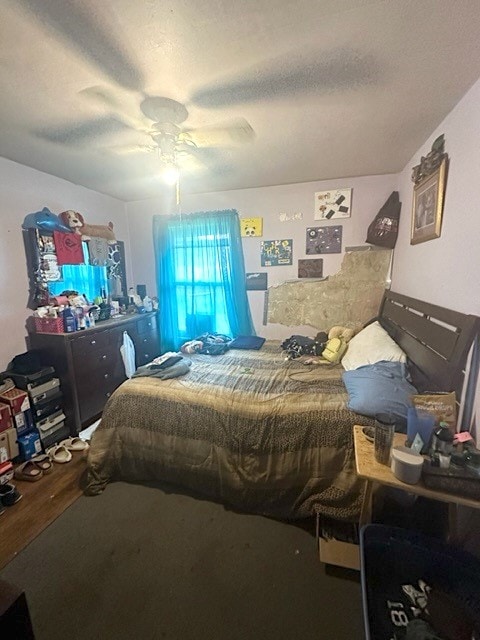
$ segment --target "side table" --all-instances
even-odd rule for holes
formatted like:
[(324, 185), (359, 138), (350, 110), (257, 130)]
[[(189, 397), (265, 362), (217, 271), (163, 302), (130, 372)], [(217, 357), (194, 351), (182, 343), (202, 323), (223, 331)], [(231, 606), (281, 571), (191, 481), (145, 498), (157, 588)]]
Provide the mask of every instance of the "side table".
[[(353, 429), (356, 471), (358, 476), (366, 480), (366, 484), (359, 524), (360, 528), (371, 522), (372, 510), (372, 498), (375, 485), (386, 485), (412, 494), (447, 503), (449, 507), (449, 523), (450, 537), (456, 533), (456, 510), (459, 505), (471, 508), (480, 509), (480, 501), (461, 496), (427, 488), (422, 481), (414, 485), (403, 483), (395, 477), (389, 466), (378, 463), (374, 456), (374, 444), (367, 439), (362, 432), (363, 426), (355, 425)], [(325, 540), (320, 537), (317, 518), (317, 537), (319, 541), (320, 560), (325, 563), (355, 569), (360, 569), (360, 558), (358, 545), (337, 540)], [(405, 444), (405, 434), (395, 434), (393, 446), (400, 446)]]
[[(450, 525), (451, 533), (455, 532), (456, 510), (459, 505), (474, 508), (480, 508), (480, 501), (458, 495), (453, 494), (427, 488), (421, 480), (418, 484), (412, 485), (404, 483), (395, 477), (389, 466), (378, 463), (374, 456), (374, 444), (365, 437), (362, 431), (363, 427), (356, 425), (354, 429), (354, 440), (356, 471), (358, 476), (365, 479), (367, 483), (360, 520), (360, 527), (371, 522), (371, 508), (372, 494), (375, 484), (381, 484), (405, 491), (412, 494), (443, 502), (448, 503), (450, 508)], [(395, 434), (393, 446), (405, 445), (405, 434)]]

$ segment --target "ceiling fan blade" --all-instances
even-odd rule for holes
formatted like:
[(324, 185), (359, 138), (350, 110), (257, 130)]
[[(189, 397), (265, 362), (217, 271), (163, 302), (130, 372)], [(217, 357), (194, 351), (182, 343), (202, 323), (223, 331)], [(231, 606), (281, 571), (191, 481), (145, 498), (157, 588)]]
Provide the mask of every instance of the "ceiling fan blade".
[(238, 118), (228, 122), (228, 123), (184, 130), (190, 140), (198, 147), (211, 147), (232, 146), (251, 142), (255, 137), (255, 133), (248, 121), (243, 118)]
[(99, 86), (92, 86), (84, 89), (79, 92), (80, 95), (110, 111), (118, 119), (128, 126), (138, 131), (149, 132), (151, 129), (151, 124), (146, 117), (131, 115), (131, 109), (124, 99), (116, 95), (116, 93), (107, 87)]
[(104, 147), (103, 146), (102, 151), (108, 152), (112, 153), (116, 155), (133, 155), (139, 153), (152, 153), (156, 151), (156, 147), (153, 145), (131, 144), (133, 145), (123, 145)]
[(21, 6), (29, 12), (34, 20), (42, 24), (46, 24), (52, 29), (71, 47), (97, 67), (108, 77), (122, 87), (132, 90), (141, 91), (144, 85), (144, 78), (134, 62), (130, 59), (122, 42), (122, 35), (119, 31), (119, 24), (112, 23), (113, 15), (108, 18), (98, 10), (102, 3), (95, 5), (95, 10), (89, 11), (82, 3), (69, 0), (16, 0), (15, 4)]
[(35, 136), (56, 144), (78, 146), (112, 135), (116, 135), (129, 129), (124, 123), (110, 116), (90, 120), (79, 124), (75, 124), (57, 128), (46, 128), (32, 132)]
[(306, 55), (293, 54), (286, 57), (277, 58), (251, 68), (244, 73), (224, 82), (219, 82), (195, 92), (191, 99), (192, 104), (206, 108), (220, 108), (240, 104), (253, 103), (267, 99), (273, 100), (293, 95), (314, 92), (330, 93), (350, 89), (377, 82), (379, 74), (378, 64), (375, 59), (355, 51), (346, 49), (338, 49), (331, 51), (312, 51)]

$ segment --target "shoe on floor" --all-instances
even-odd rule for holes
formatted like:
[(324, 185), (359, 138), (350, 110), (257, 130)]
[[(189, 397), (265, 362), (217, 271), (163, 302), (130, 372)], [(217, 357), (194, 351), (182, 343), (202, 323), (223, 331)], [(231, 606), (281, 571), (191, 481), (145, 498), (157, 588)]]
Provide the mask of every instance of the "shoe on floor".
[(72, 454), (64, 445), (60, 444), (47, 449), (46, 453), (50, 458), (50, 460), (60, 464), (69, 463), (72, 459)]
[(32, 482), (40, 480), (43, 476), (43, 471), (38, 468), (35, 463), (30, 460), (20, 465), (15, 469), (14, 474), (15, 478)]
[(87, 450), (89, 446), (87, 442), (79, 437), (70, 437), (60, 442), (60, 446), (64, 446), (71, 451), (82, 451)]
[(40, 455), (33, 456), (30, 461), (40, 470), (45, 474), (50, 474), (53, 470), (53, 466), (49, 456), (46, 454), (38, 454)]
[(18, 502), (23, 496), (13, 484), (5, 483), (7, 484), (0, 485), (0, 501), (4, 506), (8, 507), (12, 506)]

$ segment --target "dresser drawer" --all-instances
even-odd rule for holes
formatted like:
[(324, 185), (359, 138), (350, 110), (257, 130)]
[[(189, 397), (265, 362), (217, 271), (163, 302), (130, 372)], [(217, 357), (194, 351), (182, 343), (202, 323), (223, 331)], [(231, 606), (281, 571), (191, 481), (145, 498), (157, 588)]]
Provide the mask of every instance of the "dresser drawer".
[(79, 356), (85, 356), (87, 357), (91, 354), (105, 349), (109, 346), (111, 338), (111, 332), (107, 330), (103, 331), (99, 331), (91, 334), (87, 332), (75, 336), (71, 342), (72, 353), (74, 357)]
[(93, 371), (91, 374), (84, 377), (79, 381), (77, 381), (77, 390), (80, 414), (82, 422), (86, 422), (97, 415), (102, 412), (106, 403), (112, 394), (119, 385), (126, 380), (125, 375), (115, 375), (111, 373), (99, 371)]
[(151, 317), (139, 319), (136, 323), (136, 330), (139, 336), (148, 333), (156, 334), (157, 328), (157, 321), (156, 316), (151, 316)]
[(143, 338), (139, 337), (135, 342), (135, 351), (136, 361), (137, 367), (141, 366), (151, 361), (159, 355), (158, 340), (154, 337)]
[(76, 372), (92, 372), (98, 370), (99, 368), (109, 370), (119, 362), (120, 353), (119, 348), (108, 346), (95, 351), (79, 353), (75, 353), (73, 356), (74, 367)]

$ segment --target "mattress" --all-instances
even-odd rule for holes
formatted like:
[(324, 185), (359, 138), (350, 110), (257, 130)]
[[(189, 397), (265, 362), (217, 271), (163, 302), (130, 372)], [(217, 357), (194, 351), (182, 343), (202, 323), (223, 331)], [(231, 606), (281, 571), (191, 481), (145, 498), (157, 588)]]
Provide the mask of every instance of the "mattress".
[(342, 366), (307, 366), (296, 360), (286, 361), (279, 342), (266, 342), (260, 351), (230, 351), (221, 356), (193, 355), (189, 374), (174, 379), (134, 378), (119, 386), (107, 403), (99, 426), (93, 436), (89, 453), (87, 494), (94, 495), (103, 491), (109, 482), (116, 479), (138, 482), (157, 481), (185, 489), (243, 511), (288, 519), (304, 518), (319, 513), (336, 519), (355, 520), (359, 514), (365, 484), (355, 475), (352, 426), (370, 422), (345, 408), (348, 397), (341, 378)]

